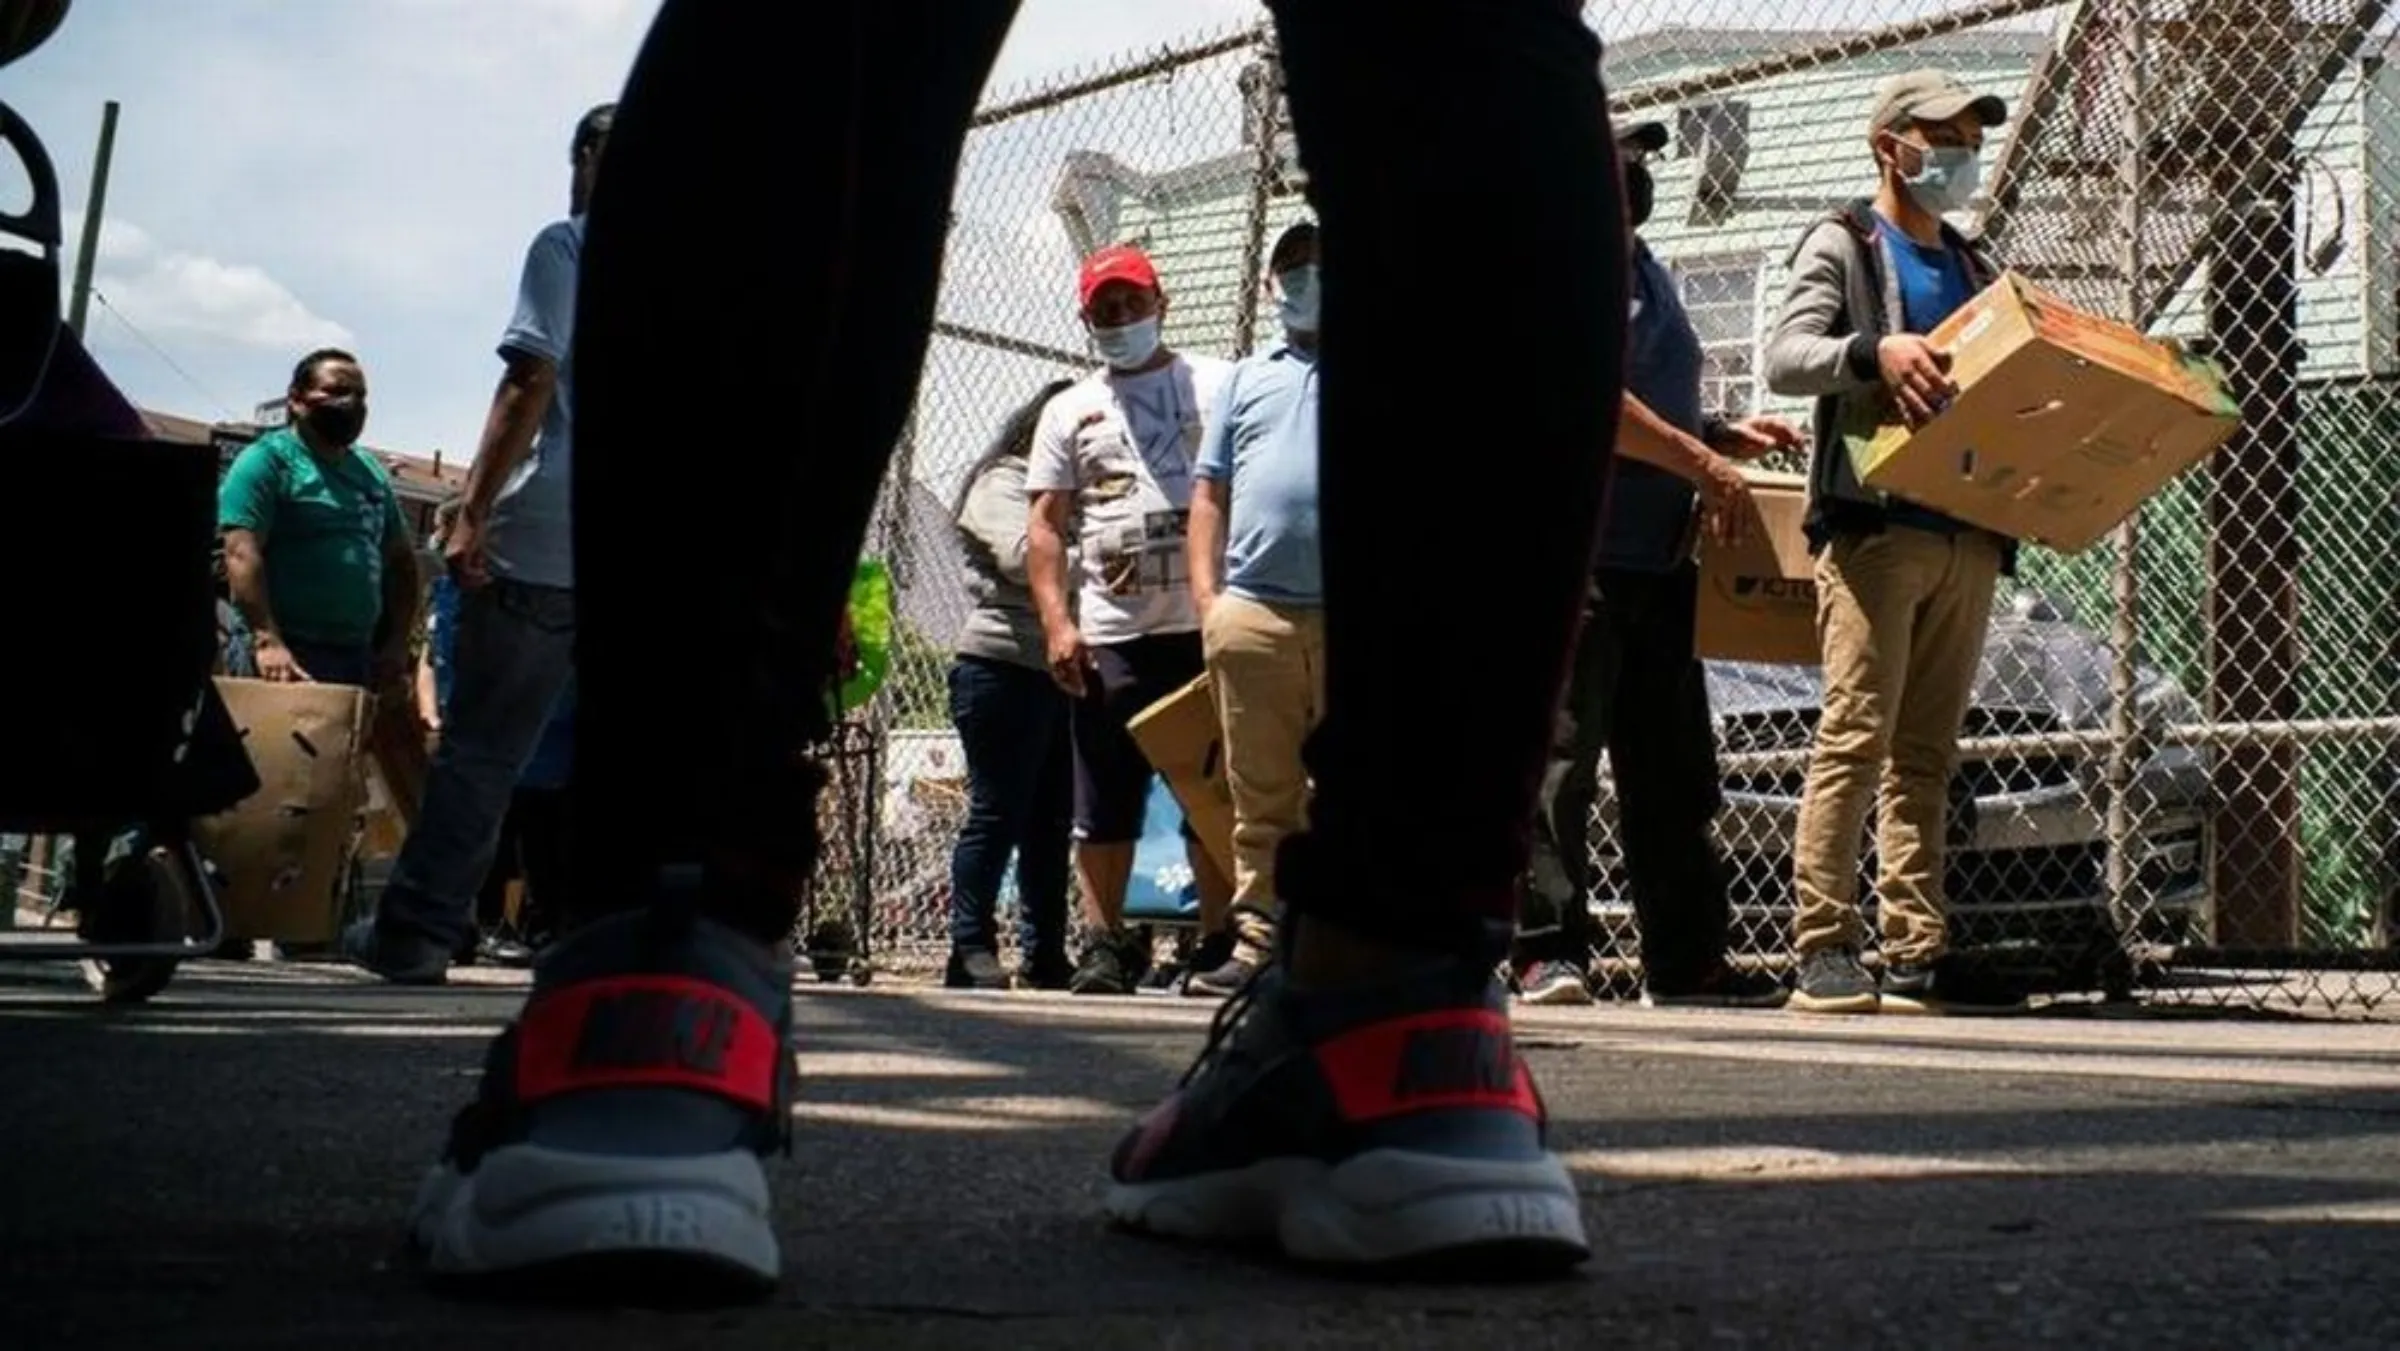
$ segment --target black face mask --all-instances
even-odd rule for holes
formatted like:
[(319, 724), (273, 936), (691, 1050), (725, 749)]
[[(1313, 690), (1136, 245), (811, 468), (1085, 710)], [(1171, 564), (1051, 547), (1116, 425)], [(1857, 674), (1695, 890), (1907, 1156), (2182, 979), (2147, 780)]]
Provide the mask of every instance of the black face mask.
[(1640, 162), (1631, 162), (1624, 166), (1627, 217), (1630, 224), (1637, 229), (1644, 225), (1652, 214), (1655, 198), (1655, 182), (1648, 166)]
[(367, 410), (362, 402), (336, 402), (316, 405), (309, 409), (305, 418), (306, 425), (326, 447), (344, 448), (353, 444), (363, 429)]

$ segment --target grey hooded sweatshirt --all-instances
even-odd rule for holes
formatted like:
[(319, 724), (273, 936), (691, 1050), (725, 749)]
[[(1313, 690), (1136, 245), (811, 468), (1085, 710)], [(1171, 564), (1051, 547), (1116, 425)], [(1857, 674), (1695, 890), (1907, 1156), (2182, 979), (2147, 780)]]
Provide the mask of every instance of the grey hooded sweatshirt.
[[(1765, 380), (1770, 390), (1784, 396), (1815, 396), (1814, 439), (1805, 527), (1813, 550), (1820, 550), (1835, 536), (1879, 533), (1887, 527), (1889, 495), (1860, 483), (1839, 433), (1850, 399), (1877, 397), (1881, 382), (1877, 353), (1881, 339), (1897, 332), (1902, 309), (1895, 263), (1879, 233), (1872, 202), (1861, 198), (1809, 227), (1787, 261), (1787, 292), (1764, 350)], [(1944, 224), (1945, 242), (1963, 258), (1971, 287), (1978, 292), (1996, 280), (1999, 271), (1982, 248)], [(2015, 544), (2004, 545), (2004, 568), (2014, 572)]]
[(1026, 460), (1002, 455), (982, 466), (962, 497), (956, 523), (969, 571), (968, 590), (974, 606), (963, 622), (954, 648), (959, 654), (1047, 670), (1044, 636), (1027, 579), (1030, 502), (1025, 490)]

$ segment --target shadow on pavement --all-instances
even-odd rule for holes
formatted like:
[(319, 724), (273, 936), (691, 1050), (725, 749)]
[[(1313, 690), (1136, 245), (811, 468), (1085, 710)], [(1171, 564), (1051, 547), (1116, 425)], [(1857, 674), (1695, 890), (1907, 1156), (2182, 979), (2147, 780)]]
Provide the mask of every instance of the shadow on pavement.
[[(1490, 1293), (1451, 1288), (1372, 1289), (1105, 1233), (1096, 1218), (1101, 1166), (1118, 1130), (1182, 1071), (1210, 1011), (1192, 1003), (802, 991), (804, 1070), (795, 1154), (776, 1166), (789, 1280), (775, 1302), (713, 1315), (583, 1314), (459, 1303), (426, 1295), (398, 1256), (398, 1221), (452, 1111), (472, 1089), (486, 1035), (516, 1008), (514, 987), (408, 992), (341, 982), (265, 981), (206, 965), (153, 1006), (118, 1012), (65, 989), (0, 986), (0, 1055), (14, 1070), (0, 1128), (11, 1183), (0, 1216), (6, 1346), (490, 1347), (849, 1346), (1590, 1346), (1632, 1337), (1663, 1345), (2285, 1344), (2389, 1344), (2388, 1284), (2400, 1252), (2400, 1096), (2382, 1089), (2207, 1080), (2208, 1056), (2257, 1060), (2192, 1026), (2188, 1050), (2061, 1047), (2033, 1033), (1963, 1039), (1934, 1029), (1813, 1036), (1778, 1016), (1710, 1021), (1545, 1017), (1527, 1035), (1565, 1153), (1585, 1178), (1597, 1259), (1576, 1281)], [(2110, 1077), (2073, 1061), (2102, 1053), (2190, 1060), (2191, 1077)], [(1826, 1063), (1862, 1041), (1926, 1063)], [(2333, 1028), (2312, 1061), (2371, 1065)]]

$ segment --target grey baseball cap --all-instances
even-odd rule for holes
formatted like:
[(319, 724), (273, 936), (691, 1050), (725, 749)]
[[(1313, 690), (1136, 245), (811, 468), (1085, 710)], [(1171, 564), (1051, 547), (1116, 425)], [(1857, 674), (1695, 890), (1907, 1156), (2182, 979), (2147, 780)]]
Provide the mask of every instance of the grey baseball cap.
[(2007, 105), (1999, 96), (1975, 90), (1946, 70), (1923, 68), (1890, 77), (1878, 85), (1868, 125), (1870, 136), (1915, 121), (1946, 122), (1971, 111), (1986, 128), (2007, 120)]

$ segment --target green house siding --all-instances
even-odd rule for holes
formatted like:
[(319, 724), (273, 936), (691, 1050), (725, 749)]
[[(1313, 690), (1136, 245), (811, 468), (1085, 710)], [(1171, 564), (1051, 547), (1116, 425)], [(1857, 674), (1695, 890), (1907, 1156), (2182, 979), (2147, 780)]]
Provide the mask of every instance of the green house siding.
[[(2400, 702), (2391, 655), (2400, 643), (2400, 553), (2377, 545), (2400, 528), (2400, 412), (2388, 384), (2400, 339), (2400, 249), (2394, 249), (2395, 194), (2400, 194), (2400, 78), (2372, 56), (2338, 78), (2301, 128), (2299, 335), (2304, 344), (2301, 637), (2308, 660), (2299, 672), (2304, 717), (2383, 715)], [(1806, 403), (1769, 397), (1758, 378), (1757, 348), (1783, 295), (1785, 257), (1809, 222), (1873, 186), (1862, 123), (1878, 80), (1922, 63), (1943, 65), (2019, 104), (2040, 56), (2041, 39), (2028, 33), (1961, 36), (1823, 67), (1638, 115), (1666, 122), (1679, 138), (1655, 164), (1660, 193), (1644, 237), (1679, 274), (1711, 355), (1711, 400), (1721, 408), (1808, 416)], [(2311, 747), (2300, 755), (2307, 942), (2365, 942), (2373, 903), (2391, 883), (2385, 840), (2400, 835), (2392, 820), (2392, 754), (2385, 747)], [(1119, 214), (1126, 234), (1153, 250), (1175, 300), (1169, 333), (1187, 349), (1232, 353), (1250, 202), (1247, 154), (1223, 157), (1224, 173), (1180, 178), (1179, 190), (1128, 199)], [(2142, 515), (2140, 559), (2142, 659), (2206, 692), (2206, 472), (2193, 472), (2170, 486)], [(1630, 37), (1611, 46), (1610, 86), (1618, 97), (1782, 50), (1817, 35), (1697, 33)], [(2107, 542), (2073, 559), (2029, 549), (2021, 578), (2103, 633), (2113, 612), (2114, 545)], [(1702, 166), (1686, 138), (1710, 101), (1746, 105), (1747, 155), (1730, 198), (1698, 202)], [(2152, 331), (2188, 339), (2205, 334), (2207, 274), (2200, 268), (2163, 309)], [(1302, 210), (1297, 197), (1277, 197), (1268, 234)], [(2065, 255), (2101, 259), (2108, 244), (2083, 235)], [(1985, 163), (1997, 166), (2011, 128), (1994, 135)], [(2037, 208), (2057, 212), (2056, 188), (2043, 187)]]
[[(1166, 332), (1170, 343), (1186, 351), (1230, 356), (1241, 355), (1237, 343), (1239, 311), (1245, 286), (1242, 267), (1248, 249), (1253, 209), (1249, 156), (1243, 155), (1225, 185), (1126, 202), (1120, 218), (1124, 239), (1143, 246), (1158, 269), (1170, 303)], [(1294, 193), (1269, 198), (1261, 247), (1305, 211), (1305, 203)], [(1254, 326), (1254, 339), (1267, 342), (1276, 336), (1271, 314)]]

